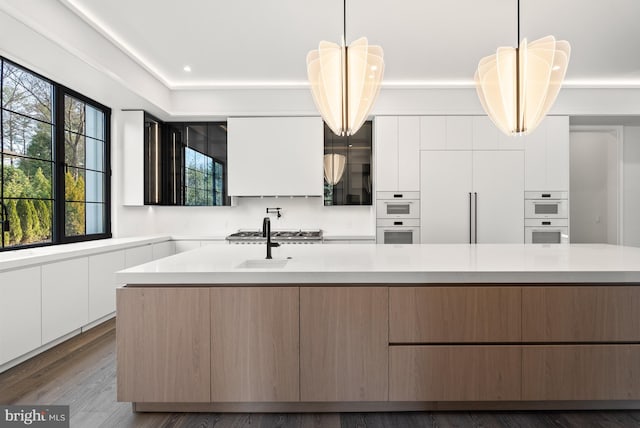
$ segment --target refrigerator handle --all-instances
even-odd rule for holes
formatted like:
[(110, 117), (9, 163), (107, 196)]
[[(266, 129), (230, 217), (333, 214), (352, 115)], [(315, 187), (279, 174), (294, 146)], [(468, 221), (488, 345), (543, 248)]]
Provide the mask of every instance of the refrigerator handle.
[(476, 244), (478, 243), (477, 234), (477, 216), (478, 218), (477, 209), (477, 205), (478, 197), (477, 192), (474, 192), (474, 199), (475, 199), (474, 203), (475, 207), (474, 224), (474, 228), (475, 238), (474, 240)]
[(469, 244), (473, 243), (472, 242), (472, 193), (470, 192), (468, 193), (469, 201)]

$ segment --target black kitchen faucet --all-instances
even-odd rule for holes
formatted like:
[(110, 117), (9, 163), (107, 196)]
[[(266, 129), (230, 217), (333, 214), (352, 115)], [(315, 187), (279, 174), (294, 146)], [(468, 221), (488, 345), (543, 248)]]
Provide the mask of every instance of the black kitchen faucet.
[(272, 259), (271, 248), (274, 247), (278, 247), (281, 245), (278, 243), (271, 243), (271, 233), (270, 218), (266, 216), (263, 220), (263, 235), (266, 239), (266, 259)]

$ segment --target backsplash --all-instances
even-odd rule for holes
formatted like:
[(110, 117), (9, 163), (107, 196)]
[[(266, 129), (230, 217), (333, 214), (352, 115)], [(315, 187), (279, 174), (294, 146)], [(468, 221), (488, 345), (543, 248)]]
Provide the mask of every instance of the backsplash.
[(194, 207), (148, 206), (141, 207), (119, 206), (116, 211), (113, 226), (113, 235), (119, 237), (161, 234), (188, 236), (225, 236), (240, 229), (260, 229), (267, 208), (280, 207), (282, 216), (279, 220), (275, 214), (270, 215), (273, 230), (284, 229), (322, 229), (325, 235), (375, 235), (375, 215), (373, 206), (324, 206), (322, 198), (317, 197), (303, 198), (274, 197), (254, 198), (245, 197), (237, 199), (236, 206), (226, 207)]

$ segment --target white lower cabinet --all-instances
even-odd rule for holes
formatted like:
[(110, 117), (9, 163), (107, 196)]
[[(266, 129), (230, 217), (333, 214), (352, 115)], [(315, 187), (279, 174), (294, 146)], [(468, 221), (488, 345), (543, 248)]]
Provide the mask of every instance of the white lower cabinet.
[(89, 265), (87, 257), (48, 264), (42, 267), (42, 344), (45, 344), (88, 324), (89, 320), (88, 308), (89, 292), (88, 284), (89, 280)]
[(447, 150), (443, 151), (421, 151), (421, 223), (421, 243), (522, 243), (524, 239), (524, 155), (522, 151), (506, 151), (494, 150), (480, 151)]
[(89, 275), (89, 321), (92, 322), (111, 313), (115, 312), (115, 291), (117, 287), (114, 273), (125, 268), (125, 251), (116, 251), (95, 255), (89, 257), (89, 265), (88, 269)]
[(198, 248), (202, 245), (200, 241), (190, 240), (177, 240), (179, 241), (175, 241), (175, 249), (176, 253), (180, 253), (192, 250)]
[(175, 249), (175, 245), (174, 241), (167, 241), (163, 242), (157, 243), (152, 244), (152, 256), (153, 260), (161, 259), (162, 258), (167, 257), (176, 253)]
[(41, 294), (41, 277), (40, 266), (31, 268), (21, 269), (0, 273), (0, 365), (20, 356), (40, 346), (42, 342)]
[(125, 267), (127, 268), (150, 262), (153, 260), (153, 249), (151, 244), (139, 247), (131, 248), (125, 250)]

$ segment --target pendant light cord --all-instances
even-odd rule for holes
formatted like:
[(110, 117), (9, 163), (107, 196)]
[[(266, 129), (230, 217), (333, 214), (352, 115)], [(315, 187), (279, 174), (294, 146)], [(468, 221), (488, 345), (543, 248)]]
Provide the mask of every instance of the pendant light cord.
[(515, 60), (516, 64), (515, 76), (516, 80), (516, 118), (515, 125), (516, 127), (515, 132), (518, 133), (524, 132), (524, 121), (521, 122), (520, 118), (521, 114), (520, 97), (521, 99), (520, 82), (520, 49), (519, 51), (520, 43), (520, 0), (517, 0), (517, 29), (516, 56)]
[(519, 45), (520, 39), (520, 0), (517, 0), (517, 45)]
[(343, 36), (345, 45), (347, 44), (346, 37), (346, 0), (343, 0)]
[(343, 126), (342, 126), (344, 135), (347, 136), (350, 134), (348, 127), (349, 127), (349, 109), (348, 105), (349, 99), (348, 95), (349, 89), (348, 84), (349, 80), (348, 71), (348, 49), (346, 35), (346, 0), (343, 0), (343, 35), (344, 51), (343, 78), (343, 84), (344, 90), (343, 94), (344, 98), (343, 103)]

